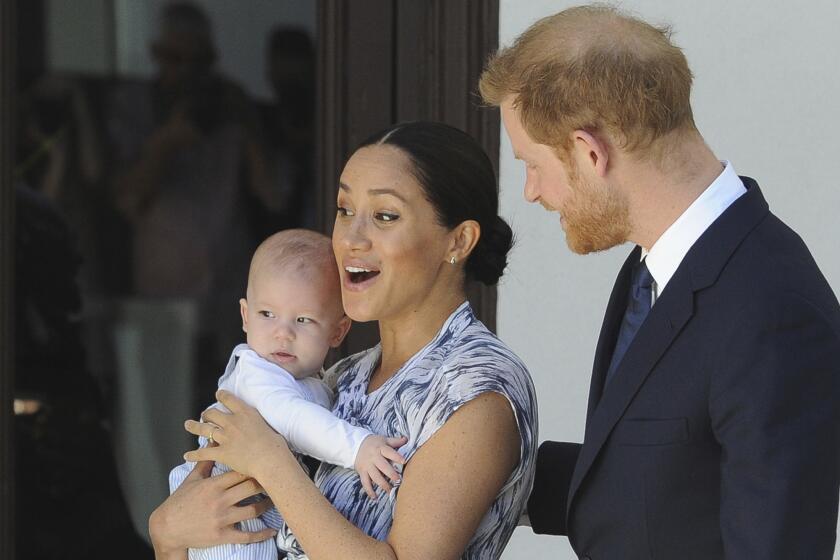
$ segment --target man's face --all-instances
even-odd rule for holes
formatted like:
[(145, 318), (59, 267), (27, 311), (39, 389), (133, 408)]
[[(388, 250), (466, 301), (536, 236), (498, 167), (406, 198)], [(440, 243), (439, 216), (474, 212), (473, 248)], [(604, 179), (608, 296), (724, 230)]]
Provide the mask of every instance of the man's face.
[(603, 182), (597, 184), (581, 175), (573, 153), (569, 155), (569, 164), (564, 163), (550, 146), (537, 143), (527, 134), (510, 99), (500, 105), (503, 123), (510, 139), (516, 159), (523, 160), (526, 166), (525, 199), (529, 202), (539, 202), (546, 210), (558, 212), (569, 248), (576, 253), (583, 254), (607, 249), (625, 242), (630, 232), (628, 203), (618, 190)]
[(526, 167), (526, 180), (524, 188), (525, 199), (529, 202), (539, 202), (547, 211), (559, 211), (569, 194), (569, 174), (565, 164), (559, 158), (552, 147), (542, 144), (538, 144), (530, 138), (522, 125), (517, 112), (511, 101), (507, 100), (501, 106), (502, 121), (512, 144), (515, 158), (524, 162)]

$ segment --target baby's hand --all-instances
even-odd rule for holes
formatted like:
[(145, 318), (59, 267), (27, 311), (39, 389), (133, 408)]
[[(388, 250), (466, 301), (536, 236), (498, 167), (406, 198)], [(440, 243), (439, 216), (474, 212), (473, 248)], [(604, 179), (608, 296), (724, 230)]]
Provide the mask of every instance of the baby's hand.
[(393, 467), (392, 463), (404, 465), (406, 461), (395, 449), (400, 447), (407, 442), (407, 437), (393, 438), (387, 438), (377, 435), (370, 435), (363, 440), (356, 457), (354, 467), (360, 477), (362, 485), (366, 493), (373, 500), (377, 499), (372, 484), (373, 482), (387, 493), (392, 489), (388, 479), (394, 482), (400, 481), (400, 476)]

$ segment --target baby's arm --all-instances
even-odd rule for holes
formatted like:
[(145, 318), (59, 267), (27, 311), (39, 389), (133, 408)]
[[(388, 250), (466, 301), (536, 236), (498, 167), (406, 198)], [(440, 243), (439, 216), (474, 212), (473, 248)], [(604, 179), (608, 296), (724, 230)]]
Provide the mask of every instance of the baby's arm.
[[(404, 464), (403, 458), (391, 448), (405, 444), (404, 439), (386, 438), (372, 434), (369, 430), (351, 424), (338, 418), (327, 409), (304, 398), (302, 389), (292, 381), (279, 378), (275, 373), (256, 367), (241, 377), (236, 389), (240, 397), (258, 410), (269, 425), (288, 440), (293, 448), (314, 458), (347, 468), (354, 468), (359, 472), (366, 490), (370, 487), (371, 479), (388, 492), (391, 488), (382, 474), (394, 481), (399, 480), (399, 476), (388, 461)], [(372, 478), (371, 471), (375, 471), (379, 475)]]

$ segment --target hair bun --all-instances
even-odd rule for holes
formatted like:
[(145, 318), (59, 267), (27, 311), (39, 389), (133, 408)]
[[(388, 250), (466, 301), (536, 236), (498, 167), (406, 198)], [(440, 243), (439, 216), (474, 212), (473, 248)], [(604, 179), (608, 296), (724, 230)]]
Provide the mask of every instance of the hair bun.
[(483, 231), (478, 243), (471, 254), (466, 265), (466, 273), (468, 277), (489, 286), (497, 284), (507, 265), (507, 256), (513, 244), (513, 233), (510, 227), (502, 217), (496, 216), (488, 231)]

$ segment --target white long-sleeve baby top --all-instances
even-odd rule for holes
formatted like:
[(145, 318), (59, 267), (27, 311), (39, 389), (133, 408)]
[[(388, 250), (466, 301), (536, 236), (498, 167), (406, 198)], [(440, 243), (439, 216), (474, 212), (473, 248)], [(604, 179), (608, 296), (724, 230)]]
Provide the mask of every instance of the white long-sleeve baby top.
[[(271, 427), (286, 438), (293, 450), (332, 464), (348, 468), (353, 468), (357, 452), (363, 440), (372, 433), (368, 430), (335, 417), (331, 411), (333, 393), (325, 383), (316, 376), (297, 379), (281, 367), (261, 357), (246, 344), (239, 344), (233, 351), (224, 375), (219, 379), (219, 388), (231, 392), (251, 406), (255, 407)], [(218, 403), (212, 406), (222, 406)]]

